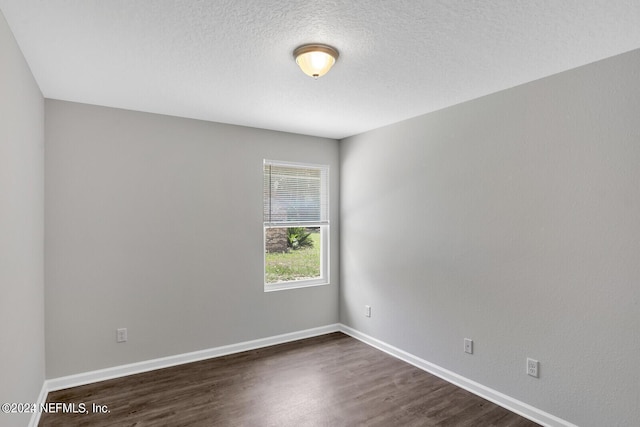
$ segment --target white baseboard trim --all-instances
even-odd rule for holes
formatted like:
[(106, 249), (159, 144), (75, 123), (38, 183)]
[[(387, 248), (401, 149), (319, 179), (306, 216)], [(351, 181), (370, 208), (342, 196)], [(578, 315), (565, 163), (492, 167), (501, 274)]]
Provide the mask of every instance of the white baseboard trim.
[(485, 399), (546, 427), (579, 427), (567, 421), (492, 389), (432, 363), (404, 351), (340, 323), (340, 331), (357, 339), (390, 355), (406, 362)]
[[(46, 403), (46, 400), (48, 393), (46, 381), (44, 381), (42, 387), (36, 402), (37, 408)], [(34, 411), (30, 419), (28, 426), (31, 427), (37, 427), (40, 419), (41, 415), (40, 411)]]
[(63, 377), (46, 380), (45, 385), (47, 393), (53, 391), (97, 382), (150, 371), (203, 360), (284, 343), (339, 331), (340, 327), (337, 323), (320, 327), (259, 339), (208, 349), (150, 360), (77, 374)]

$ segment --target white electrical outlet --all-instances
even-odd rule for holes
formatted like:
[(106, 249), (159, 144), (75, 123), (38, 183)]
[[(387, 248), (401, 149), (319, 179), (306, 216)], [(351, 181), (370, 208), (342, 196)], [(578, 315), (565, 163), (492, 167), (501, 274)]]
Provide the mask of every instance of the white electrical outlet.
[(127, 329), (125, 328), (118, 328), (116, 332), (116, 341), (119, 343), (128, 341), (127, 340)]
[(469, 354), (473, 354), (473, 340), (466, 338), (464, 340), (464, 352)]
[(365, 305), (365, 316), (367, 317), (371, 317), (371, 306), (367, 305)]
[(537, 378), (539, 377), (538, 373), (539, 369), (539, 362), (536, 360), (529, 358), (527, 358), (527, 374), (530, 376)]

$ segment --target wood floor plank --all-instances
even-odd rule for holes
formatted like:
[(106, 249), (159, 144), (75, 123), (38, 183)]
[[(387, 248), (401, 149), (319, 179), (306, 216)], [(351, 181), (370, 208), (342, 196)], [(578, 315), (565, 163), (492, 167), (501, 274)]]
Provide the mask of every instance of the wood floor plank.
[[(488, 426), (531, 427), (537, 424), (341, 333), (334, 333), (317, 337), (82, 386), (50, 393), (46, 402), (85, 403), (89, 414), (43, 413), (39, 423), (40, 427), (63, 426), (129, 426), (133, 427), (178, 426), (406, 426)], [(110, 413), (92, 413), (92, 404), (106, 405)]]

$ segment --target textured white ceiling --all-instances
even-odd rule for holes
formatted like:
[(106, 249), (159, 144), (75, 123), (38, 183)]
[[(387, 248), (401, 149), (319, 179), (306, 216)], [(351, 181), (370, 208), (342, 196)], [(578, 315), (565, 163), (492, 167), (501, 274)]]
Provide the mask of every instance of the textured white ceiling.
[[(640, 0), (377, 0), (289, 1), (275, 0), (0, 0), (0, 6), (45, 97), (298, 133), (330, 137), (338, 139), (432, 111), (640, 47)], [(331, 44), (340, 51), (340, 58), (330, 73), (315, 82), (297, 68), (291, 53), (296, 46), (311, 42)]]

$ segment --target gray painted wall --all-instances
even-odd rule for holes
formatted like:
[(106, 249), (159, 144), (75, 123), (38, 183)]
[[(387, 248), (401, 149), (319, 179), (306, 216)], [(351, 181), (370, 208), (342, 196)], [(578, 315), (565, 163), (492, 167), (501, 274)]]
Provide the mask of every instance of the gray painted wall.
[[(0, 323), (2, 330), (0, 337), (0, 402), (36, 402), (45, 377), (44, 333), (43, 231), (44, 221), (44, 99), (3, 16), (0, 11)], [(28, 423), (30, 414), (0, 414), (0, 426), (14, 426)]]
[[(57, 377), (261, 338), (336, 323), (338, 319), (338, 248), (339, 152), (338, 141), (59, 101), (46, 100), (47, 147), (45, 200), (46, 212), (46, 355), (48, 379)], [(263, 292), (262, 158), (328, 164), (331, 168), (331, 285), (267, 293)], [(128, 327), (128, 343), (116, 344), (116, 328)]]
[[(633, 52), (341, 141), (341, 267), (340, 316), (343, 323), (422, 358), (555, 415), (582, 426), (636, 426), (640, 417), (640, 370), (637, 365), (640, 344), (640, 51)], [(526, 356), (540, 360), (540, 379), (525, 375)], [(462, 353), (465, 336), (475, 341), (475, 355)], [(364, 318), (364, 304), (372, 305), (372, 318)]]

